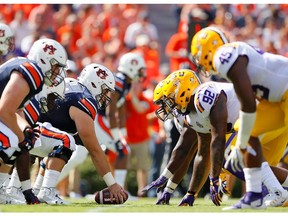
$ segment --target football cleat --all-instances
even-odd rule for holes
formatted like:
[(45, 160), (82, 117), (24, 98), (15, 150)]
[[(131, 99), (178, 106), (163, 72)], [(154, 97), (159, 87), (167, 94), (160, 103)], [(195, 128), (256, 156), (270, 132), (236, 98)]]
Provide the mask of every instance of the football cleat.
[(13, 186), (12, 187), (6, 188), (6, 192), (7, 196), (8, 196), (16, 200), (23, 201), (25, 204), (26, 202), (26, 201), (22, 191), (21, 187), (18, 188)]
[(266, 207), (265, 202), (264, 204), (262, 193), (248, 192), (241, 198), (241, 199), (239, 202), (231, 206), (223, 208), (222, 210), (230, 210), (247, 209), (265, 209)]
[(65, 205), (69, 205), (71, 203), (60, 198), (58, 194), (56, 193), (56, 189), (54, 188), (41, 188), (38, 195), (37, 196), (41, 202), (49, 204)]
[(0, 191), (0, 204), (7, 204), (22, 205), (27, 203), (24, 201), (22, 201), (14, 199), (7, 195), (6, 191), (3, 186), (2, 188), (1, 186)]
[(279, 191), (281, 190), (275, 190), (271, 192), (266, 196), (265, 195), (264, 201), (265, 199), (265, 204), (266, 206), (275, 207), (283, 206), (284, 207), (288, 206), (288, 192), (285, 190)]

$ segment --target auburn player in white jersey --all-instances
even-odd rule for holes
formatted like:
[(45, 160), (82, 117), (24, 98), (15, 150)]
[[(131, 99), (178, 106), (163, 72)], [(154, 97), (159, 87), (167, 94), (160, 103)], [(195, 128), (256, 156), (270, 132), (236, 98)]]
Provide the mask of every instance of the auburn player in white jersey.
[[(66, 65), (67, 58), (67, 54), (63, 46), (56, 41), (51, 39), (41, 39), (34, 42), (26, 58), (19, 57), (11, 59), (0, 66), (0, 96), (0, 144), (0, 186), (5, 181), (12, 166), (16, 161), (16, 165), (25, 199), (28, 204), (38, 204), (39, 201), (32, 191), (30, 182), (29, 159), (29, 151), (33, 148), (35, 140), (38, 135), (38, 131), (32, 129), (23, 116), (23, 108), (29, 99), (41, 91), (44, 84), (49, 86), (58, 84), (62, 82), (64, 78), (60, 74)], [(11, 200), (7, 200), (7, 197), (1, 187), (0, 192), (0, 203), (11, 203)]]
[[(182, 139), (178, 143), (175, 151), (164, 172), (162, 174), (159, 179), (147, 186), (148, 191), (152, 187), (159, 187), (160, 182), (165, 183), (170, 172), (177, 176), (178, 181), (181, 180), (195, 152), (195, 146), (197, 150), (197, 145), (193, 144), (193, 140), (197, 142), (198, 138), (198, 150), (195, 161), (192, 178), (190, 183), (188, 192), (179, 205), (193, 205), (195, 197), (202, 187), (208, 176), (210, 164), (210, 153), (211, 155), (211, 169), (210, 174), (211, 186), (210, 190), (212, 202), (216, 205), (220, 205), (221, 199), (219, 195), (219, 177), (223, 163), (224, 147), (227, 155), (230, 150), (230, 144), (235, 135), (227, 138), (227, 143), (225, 140), (226, 133), (236, 133), (233, 129), (237, 119), (240, 108), (240, 104), (238, 100), (232, 84), (230, 83), (209, 82), (199, 85), (200, 84), (194, 72), (189, 70), (179, 70), (168, 76), (165, 80), (158, 84), (154, 92), (154, 102), (161, 106), (156, 112), (157, 116), (163, 120), (165, 120), (173, 113), (176, 125), (181, 134)], [(165, 203), (169, 202), (170, 195), (179, 182), (168, 181), (166, 191), (158, 201), (157, 204)], [(269, 184), (269, 178), (265, 177), (262, 182), (270, 189), (276, 186), (278, 190), (285, 191), (278, 182), (277, 186)], [(234, 175), (244, 180), (242, 173), (236, 173), (229, 169)], [(184, 165), (184, 169), (178, 168)], [(164, 112), (167, 115), (161, 116)], [(265, 166), (268, 163), (264, 162)], [(282, 179), (282, 182), (286, 181)]]
[(3, 23), (0, 23), (0, 64), (5, 61), (5, 56), (10, 52), (14, 51), (15, 47), (15, 41), (14, 34), (9, 26)]
[[(246, 43), (240, 42), (229, 43), (224, 33), (216, 28), (208, 27), (201, 30), (194, 35), (191, 45), (191, 58), (195, 63), (199, 72), (203, 72), (209, 75), (213, 74), (217, 74), (233, 83), (237, 95), (241, 104), (241, 109), (239, 113), (240, 122), (239, 131), (235, 147), (230, 154), (226, 164), (231, 163), (233, 170), (239, 170), (245, 165), (244, 171), (246, 182), (246, 194), (238, 203), (226, 209), (258, 208), (264, 208), (261, 183), (261, 165), (263, 158), (261, 144), (258, 137), (270, 131), (280, 130), (278, 135), (281, 136), (288, 126), (288, 95), (287, 88), (288, 76), (287, 72), (288, 68), (288, 58), (278, 55), (267, 53), (253, 47)], [(271, 146), (271, 149), (276, 149), (283, 154), (286, 144), (285, 145)], [(248, 145), (252, 147), (253, 151), (249, 152), (247, 150)], [(256, 106), (256, 99), (260, 102)]]

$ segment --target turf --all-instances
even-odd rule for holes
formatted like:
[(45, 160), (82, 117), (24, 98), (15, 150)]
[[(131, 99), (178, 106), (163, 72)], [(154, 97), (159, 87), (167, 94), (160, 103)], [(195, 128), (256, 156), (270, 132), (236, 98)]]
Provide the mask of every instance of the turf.
[[(46, 212), (65, 213), (69, 212), (94, 213), (92, 212), (105, 213), (119, 212), (126, 213), (140, 213), (144, 212), (159, 213), (161, 212), (166, 213), (186, 213), (190, 212), (207, 213), (211, 212), (214, 213), (219, 213), (223, 212), (222, 208), (230, 205), (238, 201), (238, 199), (230, 199), (224, 202), (221, 207), (214, 206), (211, 201), (200, 198), (196, 200), (193, 207), (178, 207), (177, 205), (181, 200), (177, 198), (172, 198), (169, 205), (155, 205), (157, 198), (142, 198), (135, 200), (128, 200), (125, 204), (121, 205), (100, 205), (90, 200), (85, 199), (69, 200), (73, 204), (69, 205), (60, 205), (62, 206), (42, 204), (38, 205), (0, 205), (0, 212), (16, 212), (20, 213), (35, 212)], [(258, 212), (262, 214), (263, 212), (268, 213), (283, 213), (288, 215), (288, 207), (270, 207), (264, 210), (238, 210), (232, 212)]]

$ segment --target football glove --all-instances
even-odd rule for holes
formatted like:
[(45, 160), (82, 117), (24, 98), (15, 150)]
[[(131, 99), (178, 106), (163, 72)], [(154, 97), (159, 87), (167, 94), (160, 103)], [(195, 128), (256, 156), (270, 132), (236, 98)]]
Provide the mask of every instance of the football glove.
[(221, 196), (219, 192), (219, 178), (214, 178), (209, 176), (210, 182), (210, 197), (212, 201), (216, 206), (220, 206), (222, 201)]
[(183, 197), (181, 201), (178, 205), (179, 206), (193, 206), (194, 202), (196, 198), (195, 193), (187, 192), (185, 196)]
[(169, 180), (166, 177), (161, 175), (160, 177), (151, 183), (146, 186), (142, 189), (142, 192), (146, 192), (153, 188), (157, 188), (157, 189), (165, 184), (167, 184), (165, 183)]
[(23, 191), (24, 196), (26, 201), (26, 203), (30, 205), (31, 204), (40, 204), (40, 201), (39, 200), (32, 191), (32, 189), (28, 189), (28, 190)]
[(167, 192), (169, 191), (164, 190), (160, 198), (157, 200), (156, 205), (161, 205), (159, 204), (166, 205), (164, 204), (169, 205), (169, 203), (172, 193)]
[(244, 168), (244, 156), (243, 154), (246, 149), (240, 149), (240, 147), (235, 146), (232, 150), (228, 157), (228, 158), (224, 166), (226, 170), (228, 168), (229, 162), (231, 165), (231, 169), (232, 167), (233, 172), (240, 171)]
[(29, 151), (33, 148), (36, 141), (36, 139), (40, 137), (40, 130), (36, 129), (37, 128), (32, 129), (31, 127), (26, 127), (23, 132), (25, 137), (23, 141), (18, 144), (18, 145), (22, 150)]

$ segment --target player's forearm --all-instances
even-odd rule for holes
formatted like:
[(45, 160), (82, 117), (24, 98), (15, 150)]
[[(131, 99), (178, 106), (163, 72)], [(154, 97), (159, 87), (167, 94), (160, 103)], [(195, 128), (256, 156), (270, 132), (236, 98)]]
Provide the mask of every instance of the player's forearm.
[(197, 193), (200, 191), (208, 177), (209, 172), (210, 162), (209, 156), (203, 157), (203, 155), (201, 155), (197, 154), (194, 160), (193, 172), (192, 177), (190, 181), (189, 187), (189, 191), (191, 191)]
[(224, 139), (222, 139), (219, 137), (213, 140), (212, 139), (211, 148), (211, 165), (210, 176), (216, 178), (218, 178), (221, 172), (222, 167), (224, 159), (225, 138), (225, 136), (224, 135)]

